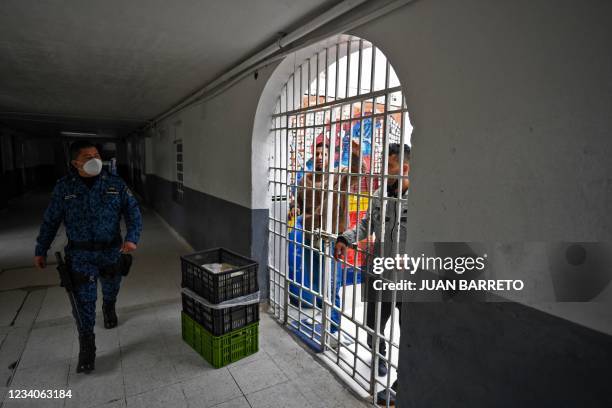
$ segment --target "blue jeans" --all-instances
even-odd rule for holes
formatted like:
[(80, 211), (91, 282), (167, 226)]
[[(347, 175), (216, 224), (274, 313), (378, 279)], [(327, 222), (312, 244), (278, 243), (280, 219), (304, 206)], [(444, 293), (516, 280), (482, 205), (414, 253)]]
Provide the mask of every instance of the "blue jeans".
[[(314, 251), (307, 247), (302, 247), (302, 258), (304, 261), (304, 287), (312, 288), (312, 291), (321, 295), (321, 290), (320, 286), (321, 276), (325, 276), (324, 272), (326, 266), (326, 262), (325, 258), (320, 259), (319, 251)], [(341, 300), (340, 293), (343, 283), (343, 269), (341, 264), (332, 258), (331, 266), (335, 273), (335, 278), (330, 284), (333, 284), (335, 279), (335, 283), (333, 288), (334, 298), (334, 304), (337, 308), (341, 308)], [(333, 334), (337, 331), (341, 320), (341, 313), (333, 307), (330, 314), (332, 324), (330, 330)], [(306, 301), (312, 304), (316, 303), (318, 307), (322, 307), (322, 296), (315, 296), (308, 292), (303, 292), (301, 299)], [(311, 265), (312, 267), (312, 284), (311, 286), (310, 277)], [(334, 244), (332, 241), (331, 246), (333, 249)], [(310, 245), (308, 242), (306, 245)], [(297, 288), (299, 294), (299, 289)]]
[[(316, 296), (309, 292), (303, 290), (300, 297), (300, 287), (310, 289), (315, 293), (320, 294), (320, 277), (326, 263), (324, 258), (322, 266), (318, 251), (302, 246), (304, 245), (311, 246), (310, 242), (305, 242), (301, 231), (302, 225), (302, 218), (301, 216), (296, 219), (295, 229), (290, 230), (288, 237), (289, 241), (288, 250), (288, 273), (289, 279), (294, 281), (298, 284), (290, 283), (289, 288), (291, 294), (296, 297), (289, 297), (293, 304), (298, 304), (304, 301), (312, 305), (316, 303), (320, 308), (322, 304), (321, 296)], [(335, 284), (333, 288), (334, 298), (334, 304), (337, 308), (341, 307), (340, 291), (343, 285), (343, 270), (346, 271), (346, 285), (361, 283), (361, 273), (356, 273), (353, 268), (345, 267), (340, 263), (332, 259), (332, 268), (335, 269)], [(341, 313), (333, 308), (330, 315), (332, 323), (331, 331), (336, 332), (341, 320)], [(331, 248), (334, 248), (336, 242), (331, 242)], [(312, 283), (310, 274), (312, 265)], [(302, 271), (302, 259), (304, 263), (304, 267)]]
[[(335, 260), (331, 263), (336, 265), (336, 275), (334, 289), (334, 304), (339, 310), (341, 307), (341, 301), (340, 292), (343, 287), (361, 283), (361, 273), (354, 268), (345, 265)], [(333, 323), (330, 332), (335, 333), (340, 325), (341, 317), (341, 312), (335, 308), (332, 308), (330, 318)]]

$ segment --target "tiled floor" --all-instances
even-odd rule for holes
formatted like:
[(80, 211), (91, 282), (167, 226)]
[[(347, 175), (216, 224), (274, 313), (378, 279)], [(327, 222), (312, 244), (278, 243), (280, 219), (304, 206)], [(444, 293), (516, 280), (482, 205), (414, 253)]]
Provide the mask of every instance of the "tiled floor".
[(117, 329), (109, 330), (98, 328), (96, 370), (88, 375), (74, 373), (78, 351), (75, 331), (71, 323), (34, 327), (30, 332), (20, 361), (10, 381), (8, 389), (63, 389), (72, 391), (72, 398), (63, 400), (4, 400), (4, 406), (97, 407), (277, 407), (350, 407), (367, 405), (355, 397), (332, 375), (265, 313), (261, 313), (260, 350), (255, 354), (221, 369), (214, 369), (182, 341), (180, 333), (180, 305), (174, 302), (143, 309), (121, 313), (121, 324)]
[[(180, 330), (180, 289), (179, 255), (192, 250), (174, 236), (154, 213), (146, 213), (143, 240), (136, 254), (133, 270), (123, 285), (118, 303), (120, 323), (116, 329), (104, 330), (98, 322), (96, 329), (97, 357), (95, 371), (88, 375), (75, 373), (78, 351), (78, 341), (66, 294), (56, 283), (54, 265), (42, 271), (28, 269), (31, 261), (31, 248), (24, 249), (23, 245), (32, 245), (36, 234), (35, 224), (40, 217), (34, 209), (23, 205), (24, 211), (13, 210), (11, 224), (0, 228), (0, 265), (4, 271), (0, 275), (0, 402), (3, 407), (103, 407), (107, 408), (136, 407), (253, 407), (345, 407), (368, 406), (356, 397), (310, 354), (306, 351), (262, 309), (260, 325), (260, 350), (255, 354), (221, 369), (214, 369), (182, 341)], [(8, 390), (32, 389), (72, 390), (72, 399), (13, 399), (6, 397)], [(6, 272), (19, 275), (19, 267), (23, 273), (18, 279), (8, 278)], [(45, 201), (35, 197), (32, 203)]]

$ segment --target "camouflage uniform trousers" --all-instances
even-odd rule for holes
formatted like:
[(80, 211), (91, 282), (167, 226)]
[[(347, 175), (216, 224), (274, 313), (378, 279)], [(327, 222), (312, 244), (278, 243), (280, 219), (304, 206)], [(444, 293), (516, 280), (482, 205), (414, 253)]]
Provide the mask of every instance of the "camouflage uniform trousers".
[[(114, 264), (119, 260), (120, 254), (119, 249), (111, 249), (100, 251), (70, 250), (66, 249), (66, 253), (70, 263), (74, 275), (81, 275), (89, 280), (84, 283), (77, 283), (75, 291), (81, 323), (79, 329), (79, 335), (92, 334), (94, 331), (96, 312), (97, 290), (97, 283), (100, 279), (103, 298), (103, 303), (110, 303), (115, 302), (119, 291), (122, 275), (118, 271), (113, 277), (106, 277), (102, 276), (101, 271), (103, 267)], [(72, 312), (76, 320), (77, 318), (75, 311)]]

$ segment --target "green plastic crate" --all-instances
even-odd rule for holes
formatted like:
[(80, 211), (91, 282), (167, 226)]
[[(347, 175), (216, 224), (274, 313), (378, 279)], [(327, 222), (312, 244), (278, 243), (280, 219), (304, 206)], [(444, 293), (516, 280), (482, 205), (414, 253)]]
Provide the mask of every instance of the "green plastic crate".
[(258, 322), (252, 324), (220, 336), (214, 336), (182, 311), (181, 315), (182, 321), (182, 334), (184, 341), (188, 344), (213, 366), (219, 368), (239, 360), (258, 351)]

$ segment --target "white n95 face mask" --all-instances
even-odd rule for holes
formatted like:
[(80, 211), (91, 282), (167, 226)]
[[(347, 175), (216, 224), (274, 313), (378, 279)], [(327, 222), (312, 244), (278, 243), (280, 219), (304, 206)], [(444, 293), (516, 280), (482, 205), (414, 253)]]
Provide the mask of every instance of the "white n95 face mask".
[(88, 174), (92, 176), (96, 176), (101, 173), (102, 167), (103, 165), (101, 160), (96, 158), (93, 158), (89, 160), (83, 165), (83, 170)]

